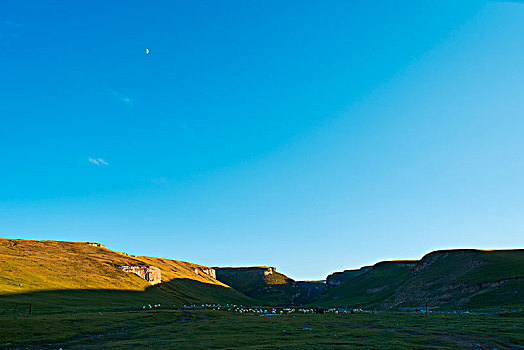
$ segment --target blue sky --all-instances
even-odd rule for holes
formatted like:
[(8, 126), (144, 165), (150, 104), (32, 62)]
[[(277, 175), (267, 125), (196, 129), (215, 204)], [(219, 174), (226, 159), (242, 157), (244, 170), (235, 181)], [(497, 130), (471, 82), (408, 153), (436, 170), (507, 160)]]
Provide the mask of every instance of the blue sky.
[(449, 248), (523, 248), (524, 237), (524, 4), (517, 2), (451, 1), (265, 1), (65, 2), (14, 1), (2, 4), (0, 15), (0, 237), (104, 242), (111, 249), (137, 254), (166, 257), (213, 266), (271, 265), (296, 279), (321, 279), (331, 272), (390, 259), (417, 259), (430, 250)]

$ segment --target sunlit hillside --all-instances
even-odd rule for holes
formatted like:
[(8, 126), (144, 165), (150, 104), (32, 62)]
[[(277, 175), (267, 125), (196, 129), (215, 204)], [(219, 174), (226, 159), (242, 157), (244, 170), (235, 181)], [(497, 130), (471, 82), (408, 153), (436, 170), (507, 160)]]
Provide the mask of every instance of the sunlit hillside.
[[(53, 304), (71, 303), (76, 305), (93, 304), (129, 305), (135, 303), (147, 303), (238, 302), (250, 302), (248, 298), (207, 274), (209, 268), (196, 264), (168, 259), (128, 255), (83, 242), (38, 241), (11, 239), (0, 239), (0, 302), (20, 301)], [(153, 285), (136, 274), (123, 271), (121, 266), (154, 266), (161, 270), (161, 283)]]

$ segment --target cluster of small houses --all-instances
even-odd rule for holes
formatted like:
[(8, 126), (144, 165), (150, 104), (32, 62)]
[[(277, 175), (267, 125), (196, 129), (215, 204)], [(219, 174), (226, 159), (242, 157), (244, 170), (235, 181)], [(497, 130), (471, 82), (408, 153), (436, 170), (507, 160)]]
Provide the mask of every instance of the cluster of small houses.
[[(190, 305), (183, 305), (183, 309), (197, 309), (218, 310), (236, 312), (241, 314), (266, 316), (267, 315), (284, 315), (296, 313), (309, 314), (325, 314), (329, 313), (338, 314), (351, 314), (367, 312), (361, 309), (343, 308), (332, 308), (326, 309), (318, 307), (316, 308), (291, 308), (287, 307), (283, 308), (272, 308), (252, 307), (248, 307), (241, 305), (227, 304), (223, 306), (219, 304), (206, 304), (198, 305), (192, 304)], [(142, 310), (148, 310), (160, 308), (162, 304), (155, 304), (153, 305), (150, 304), (142, 306)], [(172, 305), (173, 308), (177, 308), (176, 305)]]

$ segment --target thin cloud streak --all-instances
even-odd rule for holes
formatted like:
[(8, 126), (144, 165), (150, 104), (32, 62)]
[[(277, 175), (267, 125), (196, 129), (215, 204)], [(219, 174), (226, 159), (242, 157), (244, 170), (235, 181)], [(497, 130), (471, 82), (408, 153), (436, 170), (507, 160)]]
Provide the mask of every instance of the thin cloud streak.
[(98, 166), (99, 165), (101, 164), (96, 159), (89, 157), (88, 162), (92, 163), (93, 164)]
[(111, 88), (106, 88), (107, 92), (118, 99), (122, 102), (126, 104), (130, 105), (132, 104), (132, 100), (128, 96), (123, 93)]
[(101, 166), (100, 165), (104, 166), (108, 166), (110, 164), (107, 162), (102, 158), (97, 158), (89, 157), (87, 161), (97, 166)]
[(9, 21), (5, 20), (7, 21), (3, 21), (4, 24), (8, 26), (19, 28), (23, 28), (26, 26), (22, 24), (17, 22)]

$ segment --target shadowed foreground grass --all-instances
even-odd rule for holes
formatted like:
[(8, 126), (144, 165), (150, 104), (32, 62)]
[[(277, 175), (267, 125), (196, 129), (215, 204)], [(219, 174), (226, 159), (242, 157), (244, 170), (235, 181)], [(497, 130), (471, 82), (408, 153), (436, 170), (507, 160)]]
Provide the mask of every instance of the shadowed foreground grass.
[(225, 311), (191, 309), (185, 310), (161, 309), (144, 311), (115, 309), (107, 310), (101, 312), (96, 310), (73, 313), (38, 314), (30, 316), (6, 314), (0, 315), (0, 349), (39, 349), (43, 348), (84, 349), (96, 348), (115, 349), (140, 348), (256, 348), (260, 349), (279, 348), (342, 348), (353, 347), (390, 349), (395, 348), (453, 349), (462, 348), (487, 349), (524, 348), (524, 322), (522, 314), (495, 316), (430, 314), (427, 318), (422, 314), (363, 314), (289, 315), (267, 316), (243, 315)]

